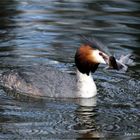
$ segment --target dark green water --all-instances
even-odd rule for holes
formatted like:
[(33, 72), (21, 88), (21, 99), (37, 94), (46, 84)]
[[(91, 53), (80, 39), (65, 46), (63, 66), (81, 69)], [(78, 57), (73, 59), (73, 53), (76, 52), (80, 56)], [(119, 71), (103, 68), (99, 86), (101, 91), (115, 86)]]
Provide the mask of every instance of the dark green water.
[[(69, 73), (73, 72), (74, 56), (75, 50), (82, 42), (78, 35), (81, 34), (91, 38), (96, 37), (103, 41), (106, 46), (110, 49), (111, 53), (118, 57), (130, 53), (135, 56), (135, 66), (131, 66), (126, 73), (114, 71), (109, 72), (103, 69), (102, 64), (93, 76), (96, 81), (99, 90), (97, 98), (97, 102), (96, 106), (88, 107), (80, 104), (76, 101), (65, 101), (45, 99), (36, 99), (23, 97), (19, 95), (15, 97), (6, 93), (1, 88), (0, 93), (0, 139), (8, 139), (12, 140), (19, 139), (63, 139), (97, 138), (104, 139), (125, 139), (129, 140), (134, 139), (140, 139), (140, 78), (139, 74), (140, 62), (139, 63), (140, 55), (140, 24), (140, 15), (139, 11), (140, 7), (140, 2), (133, 0), (109, 0), (107, 1), (99, 0), (23, 0), (0, 0), (0, 73), (6, 70), (24, 67), (30, 67), (41, 64), (42, 65), (54, 67)], [(85, 104), (90, 101), (83, 101)]]

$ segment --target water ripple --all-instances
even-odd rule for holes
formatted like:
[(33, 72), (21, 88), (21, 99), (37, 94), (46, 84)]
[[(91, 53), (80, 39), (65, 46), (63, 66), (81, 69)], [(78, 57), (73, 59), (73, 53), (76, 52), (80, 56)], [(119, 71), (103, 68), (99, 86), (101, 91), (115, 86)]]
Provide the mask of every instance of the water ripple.
[(107, 139), (114, 136), (122, 136), (117, 139), (123, 139), (125, 134), (134, 134), (138, 136), (140, 128), (139, 123), (140, 113), (139, 109), (140, 105), (139, 58), (140, 55), (139, 50), (139, 37), (140, 31), (138, 26), (140, 21), (139, 14), (139, 10), (140, 6), (138, 1), (127, 0), (123, 1), (118, 1), (112, 0), (108, 1), (90, 0), (64, 0), (60, 2), (59, 0), (26, 0), (22, 1), (16, 0), (7, 1), (1, 0), (0, 5), (1, 10), (0, 15), (0, 73), (9, 69), (15, 69), (21, 67), (31, 68), (35, 65), (39, 66), (40, 64), (55, 67), (65, 72), (74, 73), (74, 54), (76, 49), (82, 42), (77, 34), (82, 34), (90, 38), (95, 37), (99, 38), (101, 41), (105, 41), (105, 45), (110, 48), (110, 52), (119, 58), (123, 54), (132, 53), (135, 57), (135, 66), (130, 67), (126, 73), (115, 71), (109, 71), (103, 70), (104, 65), (100, 65), (98, 70), (93, 76), (97, 84), (99, 93), (97, 97), (97, 102), (96, 106), (85, 106), (86, 102), (82, 101), (82, 105), (74, 101), (61, 101), (38, 100), (25, 98), (19, 95), (13, 96), (7, 95), (0, 89), (0, 116), (0, 139), (27, 139), (66, 138), (84, 138), (100, 138), (104, 137)]

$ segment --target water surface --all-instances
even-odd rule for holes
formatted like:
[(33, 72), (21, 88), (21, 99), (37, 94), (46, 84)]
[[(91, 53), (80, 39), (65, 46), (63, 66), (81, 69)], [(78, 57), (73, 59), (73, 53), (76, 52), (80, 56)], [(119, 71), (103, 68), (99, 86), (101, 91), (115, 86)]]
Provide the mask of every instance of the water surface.
[(85, 106), (87, 102), (89, 105), (90, 101), (80, 101), (60, 100), (27, 98), (20, 95), (13, 95), (5, 93), (1, 88), (0, 93), (0, 139), (42, 139), (55, 138), (59, 139), (66, 138), (76, 139), (80, 138), (87, 139), (85, 138), (126, 139), (131, 139), (140, 138), (140, 80), (139, 73), (140, 64), (139, 60), (140, 53), (139, 49), (140, 43), (140, 29), (139, 31), (140, 16), (139, 12), (140, 6), (140, 2), (133, 0), (126, 0), (122, 1), (112, 0), (105, 1), (95, 0), (94, 1), (88, 0), (85, 1), (81, 0), (25, 0), (0, 0), (0, 74), (5, 70), (23, 68), (32, 68), (33, 65), (43, 65), (57, 68), (62, 71), (69, 73), (74, 73), (74, 59), (73, 59), (76, 48), (78, 48), (82, 41), (78, 34), (84, 35), (90, 38), (95, 37), (100, 39), (109, 49), (111, 53), (118, 57), (123, 54), (132, 53), (135, 57), (135, 66), (131, 66), (126, 73), (115, 71), (105, 71), (103, 64), (99, 68), (93, 75), (99, 89), (96, 106)]

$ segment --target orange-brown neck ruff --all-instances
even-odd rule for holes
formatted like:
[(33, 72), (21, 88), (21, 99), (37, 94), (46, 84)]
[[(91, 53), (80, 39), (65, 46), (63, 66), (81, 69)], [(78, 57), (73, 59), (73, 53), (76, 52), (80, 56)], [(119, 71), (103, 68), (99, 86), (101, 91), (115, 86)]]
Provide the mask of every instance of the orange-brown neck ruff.
[(94, 50), (93, 48), (88, 45), (82, 45), (81, 47), (77, 49), (77, 51), (75, 55), (75, 63), (79, 71), (84, 74), (87, 73), (85, 74), (89, 75), (90, 71), (95, 72), (98, 67), (99, 63), (96, 61), (96, 57), (95, 59), (92, 54)]

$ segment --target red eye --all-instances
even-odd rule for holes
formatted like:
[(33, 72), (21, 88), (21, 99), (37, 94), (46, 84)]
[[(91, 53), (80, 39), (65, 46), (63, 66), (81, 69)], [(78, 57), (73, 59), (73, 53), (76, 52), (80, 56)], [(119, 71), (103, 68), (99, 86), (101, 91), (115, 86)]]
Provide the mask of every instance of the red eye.
[(105, 53), (99, 52), (100, 57), (101, 55), (105, 60), (106, 56), (103, 54)]
[(100, 56), (104, 56), (103, 55), (100, 51), (99, 54)]

